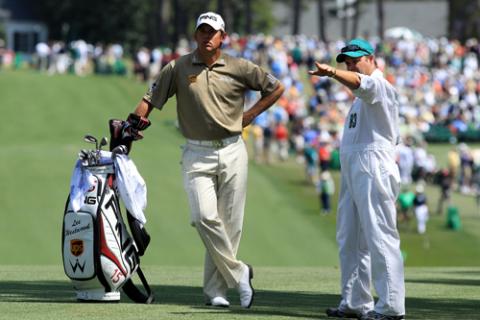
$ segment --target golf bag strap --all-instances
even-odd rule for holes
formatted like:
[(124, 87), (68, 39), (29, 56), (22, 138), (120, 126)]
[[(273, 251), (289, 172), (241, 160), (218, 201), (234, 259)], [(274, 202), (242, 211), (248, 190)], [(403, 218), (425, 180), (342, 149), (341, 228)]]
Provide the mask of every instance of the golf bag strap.
[(141, 303), (150, 304), (154, 301), (154, 295), (139, 265), (136, 272), (137, 273), (141, 281), (146, 293), (142, 292), (133, 282), (131, 278), (123, 285), (122, 289), (127, 296), (133, 301), (137, 303)]

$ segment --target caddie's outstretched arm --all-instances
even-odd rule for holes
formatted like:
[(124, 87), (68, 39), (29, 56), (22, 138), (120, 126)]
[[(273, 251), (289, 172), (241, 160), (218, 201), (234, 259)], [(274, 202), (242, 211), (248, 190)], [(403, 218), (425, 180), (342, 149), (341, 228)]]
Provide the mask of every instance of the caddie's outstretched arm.
[(359, 75), (355, 72), (344, 70), (338, 69), (326, 64), (322, 64), (315, 62), (317, 70), (310, 70), (309, 73), (310, 75), (323, 76), (327, 76), (335, 79), (352, 90), (359, 88), (361, 80)]

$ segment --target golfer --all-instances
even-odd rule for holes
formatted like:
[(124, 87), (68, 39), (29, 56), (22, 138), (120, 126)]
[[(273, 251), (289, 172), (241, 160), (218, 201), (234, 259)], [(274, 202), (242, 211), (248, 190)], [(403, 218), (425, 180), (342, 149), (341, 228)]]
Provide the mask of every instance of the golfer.
[[(320, 76), (329, 76), (351, 89), (356, 98), (346, 118), (340, 150), (341, 172), (341, 184), (337, 220), (337, 240), (339, 247), (341, 274), (341, 300), (338, 308), (331, 308), (326, 310), (328, 317), (349, 318), (360, 318), (364, 320), (382, 319), (387, 320), (403, 319), (405, 312), (405, 295), (403, 262), (400, 250), (400, 240), (396, 225), (396, 217), (395, 202), (399, 191), (400, 179), (398, 168), (395, 162), (395, 147), (399, 139), (398, 128), (398, 99), (396, 90), (384, 78), (382, 73), (376, 66), (373, 47), (364, 39), (354, 39), (347, 44), (336, 58), (337, 62), (346, 64), (346, 70), (340, 70), (325, 64), (316, 63), (317, 69), (309, 74)], [(375, 305), (370, 289), (371, 277), (379, 299)]]
[[(247, 163), (248, 159), (245, 144), (241, 137), (242, 128), (250, 124), (254, 118), (271, 106), (282, 95), (284, 88), (278, 80), (258, 66), (244, 59), (236, 58), (223, 53), (221, 49), (222, 43), (226, 38), (225, 25), (221, 16), (212, 12), (202, 13), (198, 18), (194, 35), (197, 46), (196, 50), (164, 66), (156, 80), (135, 109), (134, 113), (141, 118), (146, 118), (154, 108), (161, 109), (170, 97), (176, 95), (178, 121), (181, 132), (186, 139), (182, 157), (183, 179), (191, 210), (191, 220), (206, 248), (203, 287), (207, 305), (228, 307), (230, 303), (227, 298), (227, 288), (235, 288), (239, 291), (241, 307), (249, 308), (253, 302), (254, 292), (251, 283), (253, 272), (251, 267), (236, 258), (242, 232), (247, 182)], [(244, 111), (245, 94), (249, 90), (260, 91), (261, 97), (249, 110)]]

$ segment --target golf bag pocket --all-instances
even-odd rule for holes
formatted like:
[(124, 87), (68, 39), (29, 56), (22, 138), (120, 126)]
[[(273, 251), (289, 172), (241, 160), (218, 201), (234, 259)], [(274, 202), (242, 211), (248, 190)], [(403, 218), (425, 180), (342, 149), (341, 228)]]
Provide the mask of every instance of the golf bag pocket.
[[(63, 259), (65, 273), (73, 281), (77, 289), (84, 289), (85, 285), (89, 290), (92, 285), (92, 281), (82, 283), (82, 281), (96, 278), (98, 287), (103, 287), (106, 292), (118, 291), (137, 269), (139, 262), (139, 257), (132, 238), (128, 232), (122, 218), (117, 197), (113, 189), (104, 183), (99, 183), (100, 192), (92, 191), (87, 194), (84, 206), (77, 212), (71, 211), (71, 204), (67, 203), (67, 210), (64, 216), (63, 249)], [(98, 177), (100, 182), (106, 181)]]
[(64, 230), (63, 253), (63, 262), (66, 275), (73, 280), (88, 280), (93, 278), (96, 274), (94, 258), (94, 221), (93, 217), (90, 213), (80, 211), (78, 212), (67, 212), (64, 217)]

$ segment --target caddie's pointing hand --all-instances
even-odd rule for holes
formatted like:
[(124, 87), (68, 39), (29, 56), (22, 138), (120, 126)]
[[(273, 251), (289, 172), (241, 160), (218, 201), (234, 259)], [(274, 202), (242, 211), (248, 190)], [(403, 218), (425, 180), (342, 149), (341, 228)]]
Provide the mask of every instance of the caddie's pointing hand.
[(325, 64), (321, 64), (317, 62), (315, 62), (315, 64), (317, 68), (317, 70), (310, 70), (309, 73), (310, 75), (323, 76), (327, 76), (332, 77), (336, 75), (336, 69), (333, 67), (329, 65)]

